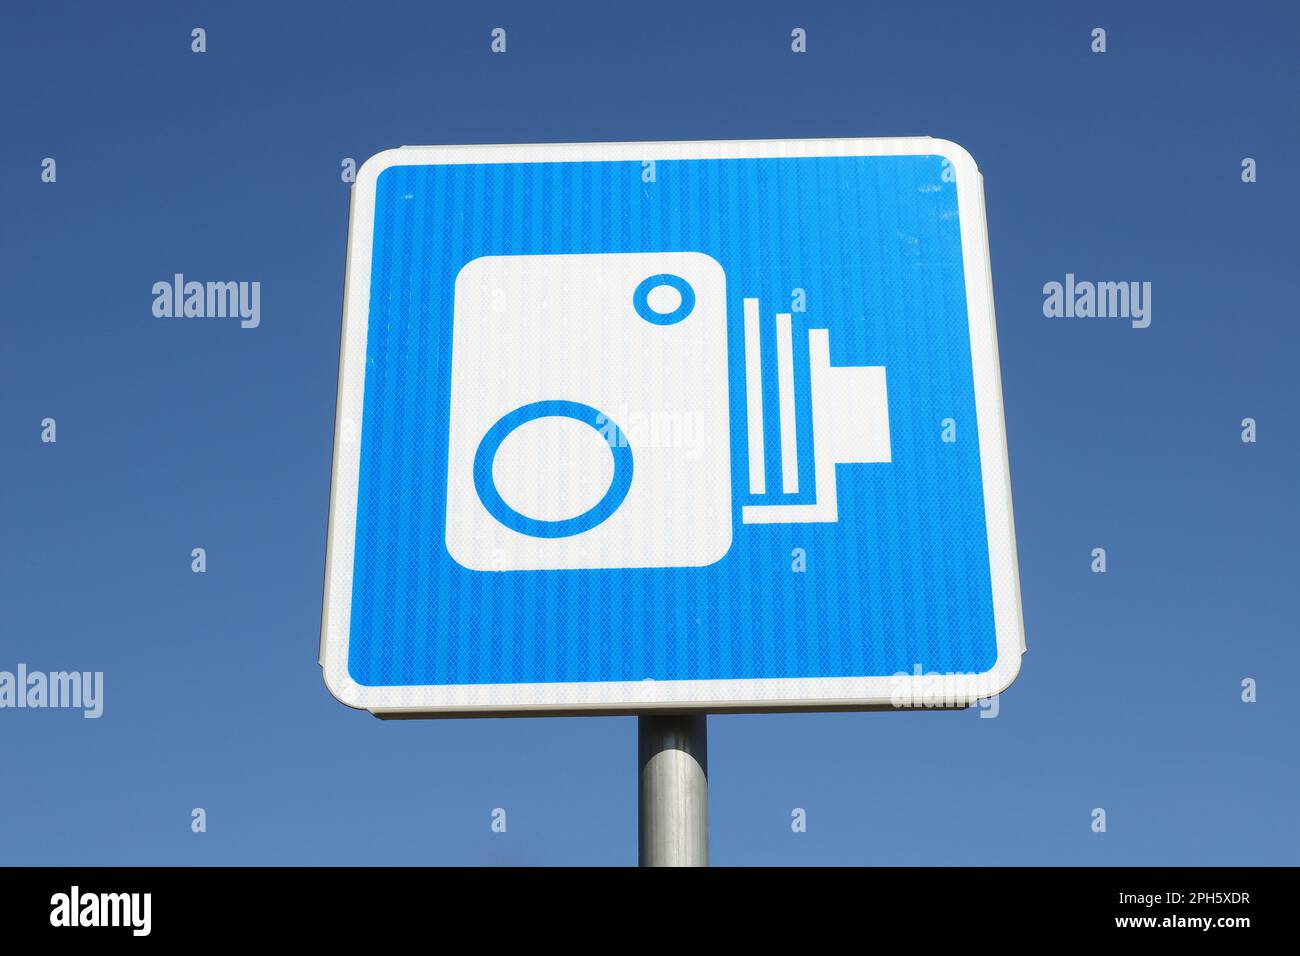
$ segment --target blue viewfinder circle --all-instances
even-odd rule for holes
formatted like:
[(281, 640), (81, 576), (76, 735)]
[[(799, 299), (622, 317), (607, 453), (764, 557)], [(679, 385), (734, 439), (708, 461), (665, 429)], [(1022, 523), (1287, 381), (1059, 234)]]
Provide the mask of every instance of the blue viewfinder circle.
[[(602, 523), (620, 506), (631, 486), (633, 471), (633, 456), (625, 435), (613, 421), (593, 407), (579, 402), (560, 400), (545, 400), (521, 406), (498, 420), (487, 432), (477, 448), (473, 465), (473, 477), (476, 490), (485, 508), (501, 524), (521, 534), (542, 538), (559, 538), (580, 534)], [(498, 449), (506, 437), (523, 424), (547, 417), (565, 417), (590, 425), (609, 445), (614, 460), (614, 474), (603, 497), (590, 510), (571, 518), (552, 520), (531, 518), (510, 507), (499, 494), (493, 478), (493, 465)]]
[[(641, 318), (656, 325), (669, 325), (677, 323), (689, 316), (695, 306), (695, 294), (689, 282), (679, 276), (668, 274), (658, 274), (645, 279), (637, 286), (633, 297), (634, 307)], [(652, 309), (648, 300), (649, 293), (654, 289), (666, 285), (678, 291), (681, 300), (679, 306), (671, 312), (661, 313)]]

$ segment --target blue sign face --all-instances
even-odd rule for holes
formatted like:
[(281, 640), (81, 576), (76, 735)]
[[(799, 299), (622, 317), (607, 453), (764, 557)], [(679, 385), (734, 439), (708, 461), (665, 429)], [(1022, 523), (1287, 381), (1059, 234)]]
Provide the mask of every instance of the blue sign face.
[(343, 701), (380, 712), (629, 711), (688, 706), (706, 709), (960, 704), (1001, 691), (1015, 676), (1023, 646), (979, 171), (964, 150), (942, 141), (922, 139), (528, 147), (403, 148), (379, 155), (362, 169), (354, 198), (322, 660), (330, 687)]

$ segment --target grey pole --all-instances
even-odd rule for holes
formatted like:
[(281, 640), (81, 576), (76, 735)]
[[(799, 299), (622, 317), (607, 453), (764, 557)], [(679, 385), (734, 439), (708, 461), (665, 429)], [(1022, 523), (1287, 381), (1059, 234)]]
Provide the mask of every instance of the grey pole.
[(638, 716), (639, 782), (639, 862), (642, 867), (668, 866), (708, 866), (707, 749), (707, 716), (693, 715)]

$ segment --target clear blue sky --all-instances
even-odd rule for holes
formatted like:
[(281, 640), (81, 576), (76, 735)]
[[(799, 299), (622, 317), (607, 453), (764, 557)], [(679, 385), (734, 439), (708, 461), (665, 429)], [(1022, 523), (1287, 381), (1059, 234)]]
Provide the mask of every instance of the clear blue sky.
[[(969, 4), (378, 4), (155, 4), (121, 6), (44, 4), (7, 12), (0, 49), (3, 342), (0, 364), (0, 669), (105, 671), (105, 716), (92, 722), (71, 711), (0, 711), (0, 863), (272, 863), (625, 864), (635, 862), (635, 721), (609, 718), (380, 722), (330, 699), (316, 664), (348, 199), (339, 164), (399, 144), (934, 134), (968, 147), (985, 178), (1029, 655), (996, 720), (970, 712), (730, 717), (711, 719), (712, 853), (716, 864), (1295, 863), (1296, 719), (1288, 689), (1300, 665), (1293, 598), (1298, 565), (1295, 263), (1298, 15), (1289, 4), (1001, 4), (997, 15)], [(262, 282), (262, 326), (154, 318), (151, 285), (176, 273)], [(1153, 325), (1043, 317), (1041, 288), (1065, 277), (1153, 283)], [(508, 54), (489, 54), (489, 30), (507, 28)], [(1089, 573), (1092, 548), (1108, 549), (1109, 573)], [(808, 30), (808, 54), (789, 52), (791, 28)], [(190, 573), (190, 550), (207, 548), (208, 574)], [(190, 808), (207, 809), (208, 833), (190, 833)], [(1239, 701), (1244, 676), (1259, 680), (1259, 703)], [(1259, 420), (1258, 444), (1238, 440), (1245, 416)], [(208, 53), (190, 53), (192, 27), (207, 28)], [(1094, 26), (1108, 29), (1108, 53), (1089, 52)], [(58, 444), (39, 442), (44, 417), (58, 419)], [(807, 809), (808, 833), (790, 833), (791, 808)], [(492, 808), (508, 810), (508, 833), (489, 832)], [(1258, 159), (1259, 183), (1239, 181), (1245, 156)], [(1108, 833), (1090, 832), (1091, 808), (1107, 809)], [(42, 158), (57, 159), (58, 183), (40, 183)]]

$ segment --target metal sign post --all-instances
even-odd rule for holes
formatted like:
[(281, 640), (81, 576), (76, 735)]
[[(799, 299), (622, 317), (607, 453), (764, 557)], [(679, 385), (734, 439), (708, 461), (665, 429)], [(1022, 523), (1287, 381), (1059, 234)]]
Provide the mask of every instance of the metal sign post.
[(708, 865), (707, 715), (702, 714), (638, 717), (639, 783), (639, 862), (642, 867)]

